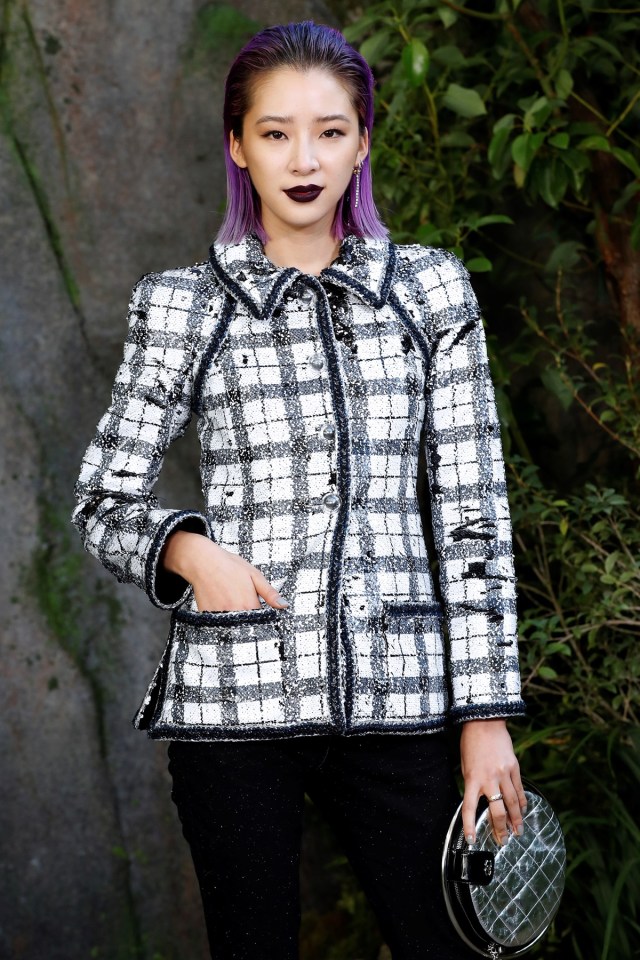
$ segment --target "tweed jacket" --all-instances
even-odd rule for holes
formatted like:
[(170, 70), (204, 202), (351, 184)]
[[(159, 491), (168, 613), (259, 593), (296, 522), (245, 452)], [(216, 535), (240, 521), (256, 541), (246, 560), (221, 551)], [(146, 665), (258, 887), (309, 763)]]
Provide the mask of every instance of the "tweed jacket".
[[(272, 265), (255, 235), (238, 244), (212, 245), (208, 261), (143, 277), (134, 287), (129, 310), (129, 332), (112, 399), (82, 462), (74, 521), (86, 546), (119, 580), (137, 583), (157, 606), (172, 610), (169, 641), (133, 724), (157, 739), (254, 739), (316, 734), (440, 730), (448, 722), (524, 713), (519, 684), (512, 547), (501, 445), (480, 312), (465, 269), (456, 256), (442, 250), (347, 236), (335, 261), (318, 276)], [(289, 602), (288, 608), (198, 612), (190, 585), (158, 564), (165, 540), (177, 528), (200, 532), (254, 564)], [(205, 510), (172, 510), (161, 505), (152, 492), (168, 447), (196, 414)], [(435, 557), (425, 539), (415, 490), (420, 450), (426, 454)], [(431, 569), (437, 559), (441, 589), (436, 594)]]

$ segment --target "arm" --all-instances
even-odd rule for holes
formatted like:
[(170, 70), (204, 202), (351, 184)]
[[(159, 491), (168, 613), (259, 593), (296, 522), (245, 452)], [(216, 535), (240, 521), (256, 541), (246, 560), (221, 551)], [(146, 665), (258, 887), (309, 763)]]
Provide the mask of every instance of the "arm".
[(439, 559), (441, 588), (449, 639), (449, 669), (453, 699), (451, 713), (455, 721), (462, 722), (461, 750), (465, 792), (463, 815), (465, 835), (475, 837), (475, 813), (479, 796), (503, 793), (504, 801), (490, 803), (495, 835), (502, 838), (507, 834), (507, 810), (513, 830), (521, 829), (524, 798), (518, 766), (504, 718), (523, 713), (518, 662), (512, 538), (499, 427), (480, 311), (465, 268), (453, 255), (447, 255), (421, 277), (429, 304), (434, 340), (428, 375), (426, 445), (434, 534)]
[(133, 582), (145, 590), (154, 604), (169, 609), (185, 601), (190, 586), (184, 578), (163, 568), (158, 562), (168, 536), (176, 529), (211, 536), (205, 516), (197, 511), (178, 511), (161, 507), (152, 492), (169, 444), (186, 430), (191, 414), (192, 359), (186, 335), (187, 309), (172, 310), (168, 290), (158, 275), (146, 275), (135, 285), (130, 302), (124, 356), (114, 383), (111, 405), (99, 422), (96, 435), (86, 451), (75, 490), (77, 505), (72, 517), (86, 548), (120, 581)]
[(99, 423), (95, 437), (85, 454), (76, 488), (77, 506), (72, 517), (86, 548), (121, 581), (133, 582), (145, 590), (154, 604), (166, 609), (180, 605), (193, 589), (198, 610), (237, 610), (259, 607), (258, 595), (274, 606), (288, 606), (259, 570), (240, 557), (215, 543), (205, 516), (197, 511), (180, 511), (162, 508), (152, 492), (170, 443), (184, 433), (190, 421), (194, 364), (188, 320), (190, 292), (163, 283), (161, 276), (147, 275), (136, 284), (130, 301), (124, 358), (116, 376), (111, 405)]

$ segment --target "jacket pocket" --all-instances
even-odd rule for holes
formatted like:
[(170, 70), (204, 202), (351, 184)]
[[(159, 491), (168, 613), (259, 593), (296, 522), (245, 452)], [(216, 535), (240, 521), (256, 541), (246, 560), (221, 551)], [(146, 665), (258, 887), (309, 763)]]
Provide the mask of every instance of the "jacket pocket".
[(442, 611), (439, 604), (428, 601), (408, 601), (383, 600), (380, 612), (359, 624), (353, 623), (354, 630), (352, 638), (355, 655), (354, 720), (362, 722), (368, 720), (405, 722), (409, 719), (416, 721), (439, 717), (445, 712), (447, 704), (444, 664), (444, 647), (441, 623)]
[(148, 722), (151, 734), (156, 727), (177, 729), (216, 727), (216, 728), (280, 722), (284, 721), (283, 696), (286, 679), (286, 638), (291, 627), (288, 612), (265, 605), (261, 608), (236, 611), (195, 612), (181, 609), (173, 613), (168, 650), (165, 654), (163, 676), (156, 688), (155, 703), (147, 707), (153, 718)]

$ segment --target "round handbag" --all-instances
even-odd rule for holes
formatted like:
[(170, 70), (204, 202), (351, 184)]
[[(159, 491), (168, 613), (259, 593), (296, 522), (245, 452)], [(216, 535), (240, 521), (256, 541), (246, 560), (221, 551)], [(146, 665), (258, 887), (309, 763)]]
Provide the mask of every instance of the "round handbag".
[(514, 957), (525, 953), (544, 935), (557, 911), (564, 888), (566, 855), (563, 833), (555, 813), (540, 791), (529, 780), (523, 782), (527, 803), (523, 837), (512, 835), (504, 846), (499, 846), (493, 838), (487, 800), (483, 798), (478, 808), (475, 845), (466, 843), (462, 825), (462, 803), (458, 808), (447, 833), (442, 857), (442, 881), (447, 910), (457, 932), (469, 947), (482, 956), (491, 958)]

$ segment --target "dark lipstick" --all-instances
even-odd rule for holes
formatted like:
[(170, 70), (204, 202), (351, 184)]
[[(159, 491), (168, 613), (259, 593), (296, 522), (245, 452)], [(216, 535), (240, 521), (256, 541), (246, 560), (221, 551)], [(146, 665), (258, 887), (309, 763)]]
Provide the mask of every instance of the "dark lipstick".
[(291, 199), (297, 202), (309, 202), (316, 199), (319, 196), (323, 189), (322, 187), (312, 184), (301, 186), (297, 186), (284, 191)]

